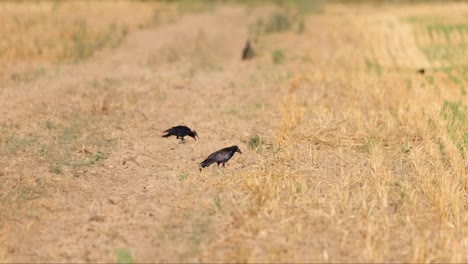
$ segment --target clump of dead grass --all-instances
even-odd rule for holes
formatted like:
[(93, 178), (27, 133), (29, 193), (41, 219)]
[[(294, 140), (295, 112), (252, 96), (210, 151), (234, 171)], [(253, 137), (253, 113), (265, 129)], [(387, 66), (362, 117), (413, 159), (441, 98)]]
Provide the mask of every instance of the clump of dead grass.
[[(128, 32), (135, 29), (152, 23), (153, 14), (159, 7), (155, 4), (145, 4), (133, 1), (115, 3), (111, 1), (101, 1), (91, 5), (85, 1), (72, 1), (21, 2), (17, 3), (9, 1), (0, 4), (0, 10), (2, 14), (0, 21), (3, 25), (1, 33), (4, 37), (0, 43), (0, 61), (4, 64), (12, 64), (24, 61), (33, 62), (49, 62), (76, 61), (91, 56), (95, 51), (118, 45)], [(139, 13), (138, 19), (131, 15), (129, 15)], [(129, 8), (134, 12), (128, 13)]]
[[(260, 246), (248, 249), (240, 247), (234, 252), (244, 261), (280, 261), (284, 260), (309, 261), (340, 261), (351, 258), (357, 261), (384, 261), (403, 260), (421, 262), (431, 260), (457, 262), (466, 260), (467, 241), (464, 237), (468, 218), (466, 211), (466, 159), (464, 153), (464, 132), (467, 128), (464, 102), (443, 101), (460, 93), (456, 83), (447, 84), (442, 78), (412, 78), (409, 87), (402, 76), (388, 73), (388, 68), (370, 61), (364, 71), (350, 75), (342, 74), (330, 68), (326, 75), (315, 72), (300, 73), (290, 78), (281, 107), (283, 115), (274, 142), (282, 151), (275, 153), (259, 152), (266, 166), (240, 171), (235, 175), (243, 180), (240, 190), (246, 197), (239, 202), (231, 202), (233, 220), (240, 233), (259, 243), (266, 242), (263, 238), (274, 236), (287, 239), (278, 245), (271, 244), (269, 250)], [(306, 256), (293, 250), (305, 245), (309, 246)], [(314, 234), (315, 241), (304, 241), (303, 232)], [(321, 87), (316, 83), (327, 83), (329, 87)], [(373, 49), (373, 43), (361, 44)], [(332, 104), (340, 97), (342, 104)], [(447, 87), (442, 91), (436, 88), (441, 85)], [(297, 96), (307, 94), (308, 98)], [(334, 105), (332, 109), (323, 106)]]

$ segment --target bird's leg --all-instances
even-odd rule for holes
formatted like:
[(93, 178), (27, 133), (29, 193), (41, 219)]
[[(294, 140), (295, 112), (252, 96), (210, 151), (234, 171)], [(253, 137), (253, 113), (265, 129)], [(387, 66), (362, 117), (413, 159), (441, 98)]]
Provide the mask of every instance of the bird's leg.
[(181, 137), (181, 143), (184, 144), (185, 142), (185, 141), (184, 137)]
[(217, 165), (219, 169), (219, 166), (220, 162), (217, 162)]
[(222, 165), (223, 165), (224, 168), (225, 166), (225, 162), (224, 161)]

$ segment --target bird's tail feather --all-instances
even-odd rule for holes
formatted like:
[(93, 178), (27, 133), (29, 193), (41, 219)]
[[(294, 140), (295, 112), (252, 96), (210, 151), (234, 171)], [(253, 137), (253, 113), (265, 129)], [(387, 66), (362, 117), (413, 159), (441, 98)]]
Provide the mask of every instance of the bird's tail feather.
[(171, 136), (169, 133), (167, 134), (161, 136), (163, 137), (167, 137)]
[(205, 160), (204, 161), (200, 163), (200, 170), (201, 170), (206, 167), (212, 164), (213, 163), (215, 162), (212, 160), (207, 159)]

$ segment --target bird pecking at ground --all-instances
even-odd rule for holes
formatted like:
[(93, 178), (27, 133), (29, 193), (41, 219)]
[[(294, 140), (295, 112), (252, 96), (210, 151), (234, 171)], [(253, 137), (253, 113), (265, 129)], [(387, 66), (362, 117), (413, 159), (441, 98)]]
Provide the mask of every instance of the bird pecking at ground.
[(216, 162), (219, 168), (219, 164), (222, 164), (224, 168), (225, 167), (225, 163), (230, 160), (235, 153), (235, 152), (242, 153), (240, 149), (236, 146), (235, 145), (230, 147), (224, 148), (215, 152), (208, 156), (208, 158), (204, 160), (204, 161), (200, 163), (200, 172), (204, 168)]
[(247, 60), (253, 58), (254, 54), (254, 51), (251, 45), (250, 41), (247, 41), (247, 42), (244, 48), (243, 47), (242, 56), (242, 60)]
[(176, 126), (174, 127), (173, 127), (164, 131), (165, 135), (162, 135), (162, 137), (167, 137), (165, 138), (172, 136), (176, 136), (177, 139), (181, 138), (181, 142), (182, 142), (186, 141), (184, 139), (185, 136), (189, 136), (195, 139), (195, 141), (197, 136), (198, 138), (198, 135), (196, 131), (190, 129), (189, 127), (185, 126)]

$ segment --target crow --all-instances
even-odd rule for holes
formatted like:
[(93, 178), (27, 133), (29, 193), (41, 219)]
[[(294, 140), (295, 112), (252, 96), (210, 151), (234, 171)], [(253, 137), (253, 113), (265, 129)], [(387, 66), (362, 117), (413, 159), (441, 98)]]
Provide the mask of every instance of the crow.
[(237, 152), (242, 153), (238, 146), (233, 145), (235, 146), (228, 147), (215, 152), (210, 155), (209, 155), (207, 159), (200, 163), (200, 172), (204, 168), (214, 163), (217, 163), (218, 167), (221, 162), (224, 168), (225, 167), (225, 163), (230, 160), (233, 155)]
[(178, 140), (180, 137), (182, 143), (183, 141), (184, 143), (184, 138), (185, 136), (189, 136), (195, 139), (195, 141), (197, 136), (198, 138), (198, 134), (193, 130), (186, 126), (176, 126), (164, 131), (165, 135), (162, 135), (162, 137), (165, 137), (176, 136)]
[(425, 74), (425, 70), (426, 69), (422, 68), (418, 70), (417, 73), (423, 75)]
[(245, 60), (250, 59), (254, 56), (254, 52), (249, 40), (247, 42), (244, 48), (243, 47), (242, 56), (242, 60)]

